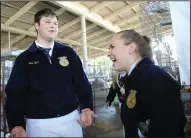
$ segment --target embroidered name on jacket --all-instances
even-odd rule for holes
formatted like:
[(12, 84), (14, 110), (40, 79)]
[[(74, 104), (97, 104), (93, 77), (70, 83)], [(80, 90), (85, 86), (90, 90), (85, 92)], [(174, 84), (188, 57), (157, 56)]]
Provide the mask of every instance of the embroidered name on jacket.
[(38, 64), (40, 62), (38, 61), (32, 61), (34, 62), (29, 62), (29, 64)]

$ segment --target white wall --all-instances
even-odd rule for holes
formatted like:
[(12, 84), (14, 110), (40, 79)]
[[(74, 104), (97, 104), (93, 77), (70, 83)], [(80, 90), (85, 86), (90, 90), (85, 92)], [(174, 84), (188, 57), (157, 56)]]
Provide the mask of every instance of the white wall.
[(172, 26), (173, 28), (176, 45), (177, 56), (178, 60), (180, 74), (181, 84), (183, 81), (187, 84), (185, 85), (190, 85), (190, 2), (188, 1), (171, 1), (173, 2), (169, 2), (170, 6), (170, 10), (172, 22)]

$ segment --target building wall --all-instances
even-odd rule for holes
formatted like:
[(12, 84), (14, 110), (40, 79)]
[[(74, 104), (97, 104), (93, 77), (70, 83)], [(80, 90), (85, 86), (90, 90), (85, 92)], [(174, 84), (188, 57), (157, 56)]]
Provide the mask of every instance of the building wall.
[(190, 1), (171, 1), (173, 2), (169, 2), (170, 6), (171, 17), (172, 21), (172, 25), (174, 33), (176, 45), (178, 62), (179, 66), (180, 75), (181, 83), (185, 81), (186, 85), (190, 85)]

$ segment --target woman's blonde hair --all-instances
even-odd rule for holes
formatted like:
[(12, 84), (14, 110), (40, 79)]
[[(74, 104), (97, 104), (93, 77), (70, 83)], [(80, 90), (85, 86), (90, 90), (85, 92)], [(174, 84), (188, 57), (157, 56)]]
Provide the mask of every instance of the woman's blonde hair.
[(112, 82), (112, 87), (114, 90), (117, 89), (118, 86), (117, 81), (118, 77), (118, 73), (116, 72), (113, 77)]
[(131, 42), (129, 43), (133, 42), (137, 44), (138, 50), (141, 57), (143, 57), (147, 56), (151, 58), (152, 60), (152, 55), (151, 40), (149, 37), (139, 34), (139, 33), (132, 29), (128, 29), (130, 30), (124, 30), (117, 33), (115, 34), (117, 35), (119, 34), (123, 40), (124, 39), (126, 41)]

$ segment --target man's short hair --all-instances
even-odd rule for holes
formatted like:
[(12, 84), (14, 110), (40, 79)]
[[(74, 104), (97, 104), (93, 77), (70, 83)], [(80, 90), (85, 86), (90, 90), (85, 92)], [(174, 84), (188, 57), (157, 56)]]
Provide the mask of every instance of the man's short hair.
[(34, 23), (38, 23), (39, 24), (42, 17), (50, 17), (48, 16), (56, 17), (57, 18), (56, 14), (49, 8), (45, 8), (41, 10), (36, 13), (34, 17)]

